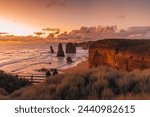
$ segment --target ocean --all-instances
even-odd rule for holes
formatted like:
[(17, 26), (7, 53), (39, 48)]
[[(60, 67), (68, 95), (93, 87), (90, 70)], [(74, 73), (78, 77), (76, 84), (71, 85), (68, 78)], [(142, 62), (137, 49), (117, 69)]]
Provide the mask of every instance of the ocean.
[[(58, 44), (20, 44), (12, 45), (7, 44), (3, 45), (0, 45), (0, 70), (2, 70), (8, 73), (17, 74), (24, 74), (33, 75), (31, 74), (37, 75), (35, 74), (40, 75), (45, 74), (45, 73), (38, 71), (44, 68), (47, 69), (54, 69), (52, 68), (61, 69), (59, 70), (64, 69), (70, 68), (75, 66), (79, 63), (86, 60), (88, 55), (88, 50), (85, 50), (80, 47), (77, 47), (77, 53), (75, 54), (67, 54), (65, 53), (65, 57), (57, 57)], [(72, 58), (73, 62), (74, 63), (69, 64), (66, 62), (66, 58), (69, 56)], [(55, 52), (54, 54), (50, 53), (50, 46), (53, 46), (53, 48)], [(65, 51), (65, 44), (63, 44), (63, 45), (64, 53)]]

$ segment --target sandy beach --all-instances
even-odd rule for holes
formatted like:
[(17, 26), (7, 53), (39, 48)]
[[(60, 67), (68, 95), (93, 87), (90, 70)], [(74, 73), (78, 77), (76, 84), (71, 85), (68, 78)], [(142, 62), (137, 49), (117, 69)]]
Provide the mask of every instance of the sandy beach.
[(65, 73), (70, 73), (83, 72), (88, 70), (89, 68), (88, 60), (87, 60), (85, 61), (84, 61), (80, 63), (76, 66), (72, 68), (64, 69), (66, 70), (60, 70)]

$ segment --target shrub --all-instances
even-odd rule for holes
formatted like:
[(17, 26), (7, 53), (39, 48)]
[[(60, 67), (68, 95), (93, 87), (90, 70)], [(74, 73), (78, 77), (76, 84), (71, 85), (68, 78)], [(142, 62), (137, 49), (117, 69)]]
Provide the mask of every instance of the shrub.
[(150, 85), (149, 87), (150, 81), (150, 69), (144, 70), (145, 71), (136, 70), (132, 72), (123, 72), (113, 69), (109, 67), (102, 66), (96, 69), (91, 69), (88, 71), (83, 73), (65, 74), (61, 75), (57, 75), (46, 80), (46, 82), (41, 84), (32, 86), (26, 87), (17, 91), (16, 91), (10, 95), (7, 99), (42, 99), (40, 100), (49, 99), (53, 99), (57, 100), (58, 99), (64, 100), (69, 99), (77, 99), (75, 100), (82, 99), (150, 99)]
[(15, 91), (16, 90), (17, 90), (23, 87), (31, 85), (32, 84), (28, 81), (24, 79), (19, 79), (18, 76), (13, 76), (15, 75), (8, 74), (2, 71), (0, 71), (0, 88), (4, 88), (2, 89), (7, 90), (5, 91), (9, 93), (9, 94)]

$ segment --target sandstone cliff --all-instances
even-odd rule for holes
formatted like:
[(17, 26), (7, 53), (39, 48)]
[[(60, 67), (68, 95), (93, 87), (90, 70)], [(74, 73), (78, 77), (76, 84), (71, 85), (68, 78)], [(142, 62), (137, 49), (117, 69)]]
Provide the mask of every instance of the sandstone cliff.
[(73, 44), (77, 47), (82, 47), (84, 49), (89, 49), (90, 45), (93, 45), (91, 44), (95, 42), (93, 41), (90, 41), (86, 42), (75, 43)]
[(134, 69), (143, 69), (150, 68), (150, 40), (136, 40), (118, 39), (108, 39), (104, 40), (101, 40), (94, 43), (89, 47), (89, 66), (90, 68), (95, 67), (97, 67), (101, 65), (106, 65), (122, 70), (131, 71)]

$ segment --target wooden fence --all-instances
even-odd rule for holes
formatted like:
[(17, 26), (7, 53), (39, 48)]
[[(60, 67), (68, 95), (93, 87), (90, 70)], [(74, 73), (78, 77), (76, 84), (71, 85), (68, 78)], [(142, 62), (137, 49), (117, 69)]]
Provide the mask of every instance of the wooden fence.
[(47, 77), (44, 75), (24, 75), (18, 74), (20, 75), (16, 75), (20, 78), (23, 78), (28, 80), (29, 81), (33, 84), (37, 84), (42, 83), (46, 80)]

